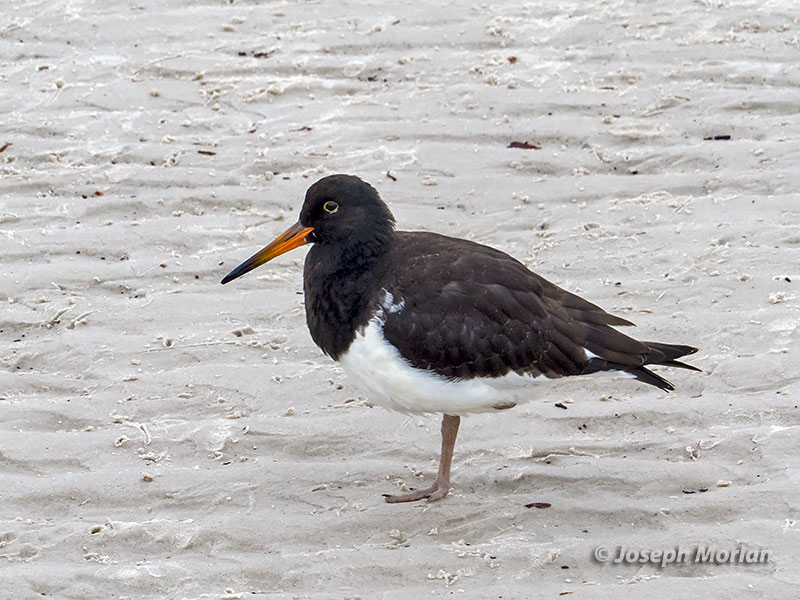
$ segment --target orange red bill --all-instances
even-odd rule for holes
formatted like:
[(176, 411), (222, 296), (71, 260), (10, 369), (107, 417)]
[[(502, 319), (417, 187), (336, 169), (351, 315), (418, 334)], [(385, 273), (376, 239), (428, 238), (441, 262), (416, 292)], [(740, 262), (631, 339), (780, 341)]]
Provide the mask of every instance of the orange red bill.
[(238, 266), (222, 279), (221, 283), (225, 284), (241, 276), (276, 257), (298, 247), (307, 244), (306, 236), (314, 229), (311, 227), (305, 227), (299, 222), (297, 222), (279, 236), (272, 242), (261, 250), (249, 258)]

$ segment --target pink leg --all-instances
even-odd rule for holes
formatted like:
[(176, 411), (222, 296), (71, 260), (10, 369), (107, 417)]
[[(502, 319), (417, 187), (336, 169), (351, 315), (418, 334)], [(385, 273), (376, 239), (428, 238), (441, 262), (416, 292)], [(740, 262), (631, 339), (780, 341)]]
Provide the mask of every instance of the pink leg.
[(444, 414), (441, 427), (442, 439), (441, 455), (438, 475), (432, 486), (424, 489), (418, 490), (402, 495), (387, 495), (385, 499), (387, 503), (411, 502), (427, 498), (431, 502), (441, 499), (448, 494), (450, 486), (450, 472), (454, 447), (460, 423), (460, 417)]

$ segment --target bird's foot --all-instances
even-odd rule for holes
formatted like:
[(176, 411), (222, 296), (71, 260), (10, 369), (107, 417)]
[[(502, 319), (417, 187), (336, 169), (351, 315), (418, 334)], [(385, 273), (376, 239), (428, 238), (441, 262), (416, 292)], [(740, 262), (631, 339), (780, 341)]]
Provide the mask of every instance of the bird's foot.
[(440, 483), (437, 479), (431, 487), (413, 491), (407, 494), (397, 495), (384, 495), (386, 503), (395, 503), (412, 502), (425, 499), (429, 502), (433, 502), (444, 498), (449, 492), (449, 483)]

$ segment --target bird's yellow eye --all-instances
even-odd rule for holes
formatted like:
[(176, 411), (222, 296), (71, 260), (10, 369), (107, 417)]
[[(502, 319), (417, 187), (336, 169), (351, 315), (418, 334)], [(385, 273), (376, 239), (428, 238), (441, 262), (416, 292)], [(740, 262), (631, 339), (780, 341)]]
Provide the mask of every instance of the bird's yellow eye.
[(338, 210), (339, 206), (336, 202), (330, 201), (328, 201), (324, 203), (323, 208), (325, 211), (331, 214), (336, 213)]

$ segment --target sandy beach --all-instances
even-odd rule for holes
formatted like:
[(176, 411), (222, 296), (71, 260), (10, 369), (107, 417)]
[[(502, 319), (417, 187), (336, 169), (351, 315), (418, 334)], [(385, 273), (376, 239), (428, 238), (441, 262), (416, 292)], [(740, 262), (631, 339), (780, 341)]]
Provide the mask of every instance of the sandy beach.
[[(788, 0), (455, 3), (173, 0), (125, 2), (9, 0), (0, 21), (0, 599), (165, 599), (646, 598), (791, 598), (800, 595), (800, 384), (797, 343), (800, 324), (800, 7)], [(699, 346), (690, 362), (703, 371), (658, 370), (678, 387), (672, 394), (623, 378), (591, 376), (551, 384), (522, 408), (464, 419), (455, 452), (452, 494), (441, 502), (387, 505), (381, 497), (435, 478), (440, 441), (438, 416), (410, 417), (375, 407), (313, 343), (304, 322), (301, 249), (223, 287), (223, 275), (294, 222), (308, 186), (330, 173), (352, 173), (372, 183), (391, 206), (400, 229), (433, 231), (486, 243), (511, 254), (542, 276), (637, 324), (637, 338)], [(769, 559), (752, 564), (685, 561), (681, 564), (599, 561), (596, 549), (653, 551), (702, 546), (765, 551)]]

